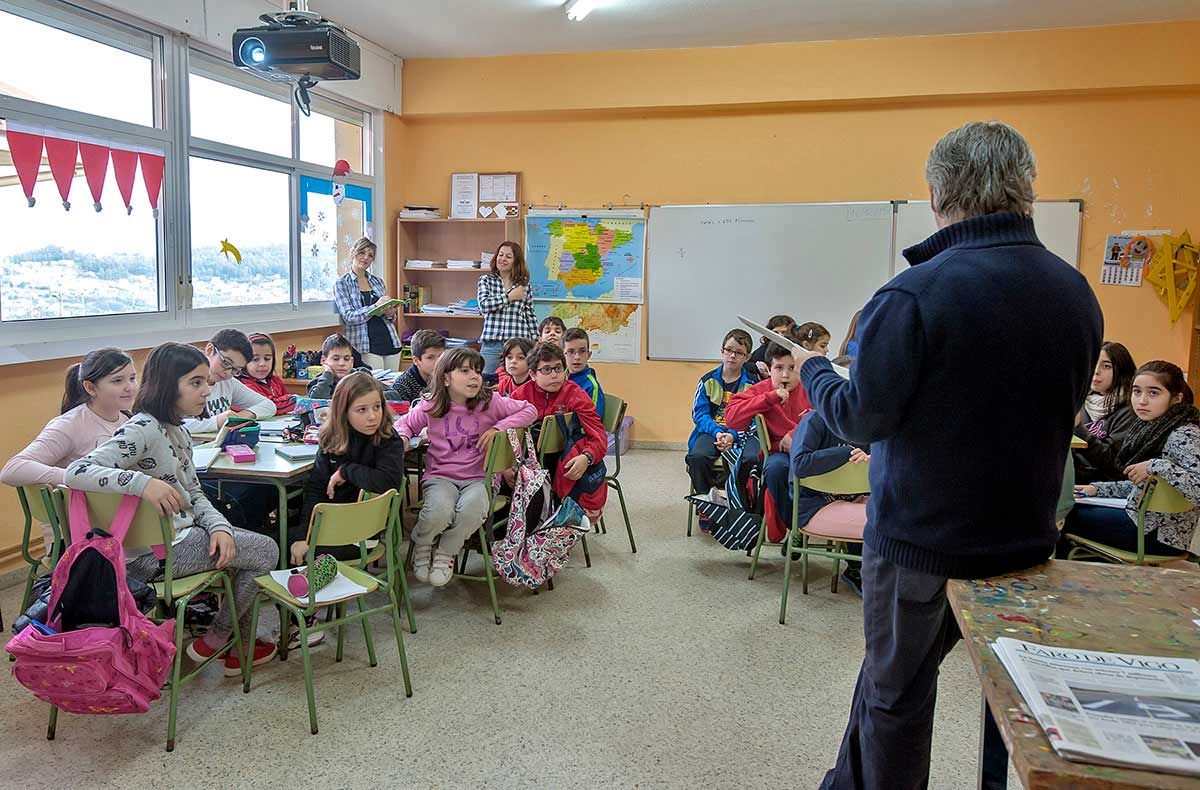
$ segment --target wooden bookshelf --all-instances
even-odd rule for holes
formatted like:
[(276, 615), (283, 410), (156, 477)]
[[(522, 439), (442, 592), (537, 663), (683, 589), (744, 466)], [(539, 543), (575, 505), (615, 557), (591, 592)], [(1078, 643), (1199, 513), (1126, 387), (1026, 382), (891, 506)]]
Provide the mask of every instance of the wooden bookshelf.
[[(480, 260), (482, 252), (492, 253), (504, 240), (523, 242), (523, 218), (435, 219), (401, 219), (397, 220), (396, 276), (398, 297), (402, 293), (404, 284), (429, 288), (431, 303), (448, 304), (461, 299), (476, 299), (478, 279), (490, 270), (454, 270), (442, 268), (408, 268), (405, 264), (409, 259), (440, 261), (449, 260)], [(464, 328), (470, 327), (469, 335), (477, 338), (479, 330), (472, 325), (463, 325), (457, 330), (451, 330), (449, 322), (472, 321), (482, 322), (482, 316), (406, 312), (397, 317), (400, 334), (415, 327), (447, 330), (453, 336), (462, 336)], [(447, 324), (439, 327), (440, 319), (445, 319)]]

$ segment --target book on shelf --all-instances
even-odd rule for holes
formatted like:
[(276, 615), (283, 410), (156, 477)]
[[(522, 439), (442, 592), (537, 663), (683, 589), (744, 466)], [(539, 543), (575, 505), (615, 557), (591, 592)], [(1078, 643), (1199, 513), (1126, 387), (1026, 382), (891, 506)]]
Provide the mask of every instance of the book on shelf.
[(438, 208), (430, 206), (411, 206), (405, 205), (398, 216), (403, 219), (441, 219), (441, 213)]
[(406, 260), (406, 268), (411, 269), (431, 269), (435, 267), (436, 262), (431, 260), (413, 259)]
[(446, 261), (446, 268), (454, 270), (478, 270), (480, 267), (480, 262), (469, 260), (457, 260), (451, 259)]
[(420, 312), (423, 305), (427, 303), (430, 298), (428, 286), (420, 286), (413, 284), (404, 284), (402, 287), (402, 299), (407, 304), (406, 312)]

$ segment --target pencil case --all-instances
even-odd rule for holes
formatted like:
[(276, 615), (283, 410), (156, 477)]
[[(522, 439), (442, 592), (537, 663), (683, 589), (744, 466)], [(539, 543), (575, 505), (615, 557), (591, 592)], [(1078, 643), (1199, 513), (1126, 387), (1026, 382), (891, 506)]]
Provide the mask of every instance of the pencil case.
[[(329, 585), (337, 575), (337, 561), (331, 554), (321, 554), (314, 561), (311, 575), (316, 592)], [(287, 589), (294, 597), (307, 597), (309, 593), (309, 575), (304, 568), (297, 568), (292, 570), (287, 582)]]

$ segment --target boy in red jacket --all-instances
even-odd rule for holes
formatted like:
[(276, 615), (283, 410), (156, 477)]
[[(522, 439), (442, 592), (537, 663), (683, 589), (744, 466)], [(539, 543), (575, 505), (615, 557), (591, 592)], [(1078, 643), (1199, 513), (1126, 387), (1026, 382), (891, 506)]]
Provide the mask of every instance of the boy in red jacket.
[(258, 333), (248, 336), (253, 350), (253, 357), (246, 365), (245, 371), (238, 377), (240, 381), (252, 390), (261, 394), (271, 400), (275, 406), (277, 414), (290, 414), (293, 410), (293, 396), (287, 389), (282, 379), (274, 372), (275, 348), (272, 338), (268, 334)]
[(770, 377), (731, 397), (725, 411), (726, 426), (741, 431), (751, 428), (755, 417), (761, 413), (765, 419), (771, 447), (761, 449), (766, 457), (763, 469), (763, 478), (766, 490), (764, 506), (768, 540), (775, 542), (783, 540), (790, 526), (792, 502), (789, 474), (789, 455), (794, 430), (804, 414), (811, 410), (811, 404), (800, 382), (791, 351), (773, 342), (768, 348), (765, 361), (769, 368)]
[[(585, 436), (558, 460), (552, 473), (552, 484), (557, 498), (565, 497), (590, 466), (603, 459), (607, 450), (607, 437), (602, 421), (591, 400), (578, 385), (567, 380), (565, 355), (561, 347), (550, 343), (538, 343), (527, 357), (532, 379), (516, 389), (510, 397), (532, 403), (538, 409), (538, 420), (557, 414), (573, 413), (583, 428)], [(607, 497), (607, 485), (602, 483), (595, 491), (578, 496), (576, 500), (592, 523), (600, 516)]]

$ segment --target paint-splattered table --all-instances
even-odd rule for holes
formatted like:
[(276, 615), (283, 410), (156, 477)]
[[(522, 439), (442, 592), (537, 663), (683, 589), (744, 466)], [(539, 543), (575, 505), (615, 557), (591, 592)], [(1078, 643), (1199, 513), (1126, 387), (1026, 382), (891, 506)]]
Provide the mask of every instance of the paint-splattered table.
[(1199, 779), (1066, 761), (1056, 754), (990, 645), (1001, 636), (1063, 647), (1164, 656), (1200, 658), (1200, 627), (1193, 621), (1200, 618), (1200, 573), (1155, 568), (1061, 561), (1054, 561), (1015, 575), (968, 581), (953, 580), (947, 586), (948, 597), (981, 682), (984, 694), (1025, 789), (1084, 788), (1091, 790), (1123, 788), (1200, 789)]

